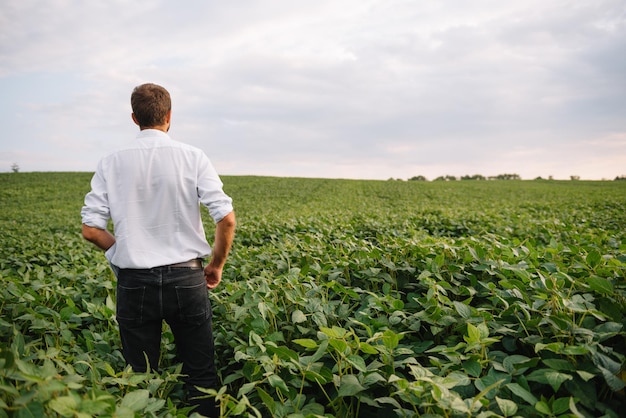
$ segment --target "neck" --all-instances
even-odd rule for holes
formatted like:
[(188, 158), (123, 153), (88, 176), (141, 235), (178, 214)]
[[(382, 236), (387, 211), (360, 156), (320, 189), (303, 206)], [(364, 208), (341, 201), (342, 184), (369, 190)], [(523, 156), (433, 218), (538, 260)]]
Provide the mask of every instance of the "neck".
[(141, 127), (140, 126), (140, 130), (152, 129), (161, 131), (165, 133), (166, 133), (169, 131), (170, 125), (169, 123), (161, 125), (146, 127), (147, 126)]

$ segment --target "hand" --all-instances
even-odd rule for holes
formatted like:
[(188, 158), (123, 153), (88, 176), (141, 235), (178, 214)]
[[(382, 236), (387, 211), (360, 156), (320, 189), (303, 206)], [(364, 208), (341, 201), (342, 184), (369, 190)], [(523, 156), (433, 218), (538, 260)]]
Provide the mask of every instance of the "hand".
[(213, 266), (209, 263), (204, 269), (204, 275), (208, 290), (209, 289), (214, 289), (218, 286), (221, 281), (222, 275), (222, 268), (217, 268)]

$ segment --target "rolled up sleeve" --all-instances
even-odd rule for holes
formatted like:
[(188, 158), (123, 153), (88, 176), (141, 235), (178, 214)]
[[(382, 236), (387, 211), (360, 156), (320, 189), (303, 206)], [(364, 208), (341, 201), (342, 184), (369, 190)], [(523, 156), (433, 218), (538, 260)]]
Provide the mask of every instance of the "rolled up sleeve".
[(216, 224), (227, 215), (233, 211), (232, 199), (223, 190), (223, 184), (216, 171), (208, 158), (204, 155), (199, 166), (197, 183), (198, 185), (198, 196), (199, 200), (208, 210), (210, 215)]
[(102, 229), (106, 229), (110, 216), (110, 211), (107, 192), (106, 185), (99, 166), (91, 181), (91, 191), (85, 196), (84, 205), (82, 208), (81, 213), (82, 223), (88, 226)]

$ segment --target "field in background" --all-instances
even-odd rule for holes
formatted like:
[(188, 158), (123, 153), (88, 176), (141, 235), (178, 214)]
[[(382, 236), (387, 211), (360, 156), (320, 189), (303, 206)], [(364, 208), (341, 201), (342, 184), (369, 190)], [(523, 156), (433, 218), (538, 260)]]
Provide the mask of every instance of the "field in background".
[[(498, 181), (408, 182), (249, 177), (224, 177), (225, 190), (233, 197), (238, 218), (237, 235), (222, 285), (212, 295), (219, 370), (225, 387), (219, 392), (224, 415), (303, 416), (616, 416), (626, 404), (624, 393), (626, 340), (626, 183), (619, 181)], [(161, 374), (134, 374), (124, 368), (115, 321), (115, 283), (102, 254), (80, 237), (80, 209), (92, 175), (88, 173), (0, 173), (0, 389), (0, 416), (184, 416), (172, 335), (165, 326)], [(205, 215), (209, 237), (213, 227)]]

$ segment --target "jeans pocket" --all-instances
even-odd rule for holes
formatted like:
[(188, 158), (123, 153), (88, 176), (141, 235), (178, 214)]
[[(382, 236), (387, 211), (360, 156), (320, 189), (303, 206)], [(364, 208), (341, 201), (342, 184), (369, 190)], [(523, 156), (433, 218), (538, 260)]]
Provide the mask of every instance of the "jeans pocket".
[(146, 291), (145, 286), (135, 287), (126, 287), (118, 284), (117, 289), (117, 301), (116, 316), (119, 323), (123, 323), (128, 326), (136, 326), (141, 325), (143, 319), (144, 299)]
[(181, 285), (175, 286), (176, 295), (178, 304), (180, 320), (187, 322), (199, 323), (203, 322), (210, 317), (211, 311), (206, 284), (203, 279), (202, 283), (190, 285)]

